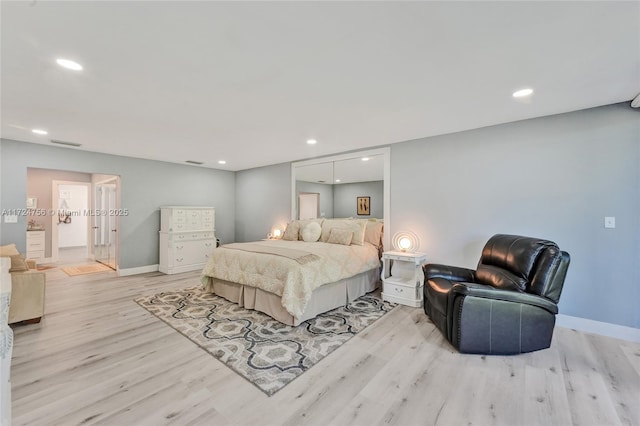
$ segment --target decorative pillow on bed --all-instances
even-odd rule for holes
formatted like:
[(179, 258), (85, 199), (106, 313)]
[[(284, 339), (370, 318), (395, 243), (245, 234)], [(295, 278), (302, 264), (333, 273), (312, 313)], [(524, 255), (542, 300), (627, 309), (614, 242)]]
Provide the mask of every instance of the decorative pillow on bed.
[(311, 223), (318, 223), (321, 227), (325, 219), (323, 218), (316, 218), (314, 219), (306, 219), (298, 220), (296, 221), (300, 224), (299, 235), (298, 239), (303, 241), (302, 235), (302, 231), (305, 226)]
[(354, 234), (352, 230), (337, 228), (332, 228), (327, 242), (333, 244), (350, 245)]
[(312, 222), (303, 226), (300, 232), (303, 241), (308, 242), (316, 242), (320, 237), (322, 230), (321, 225), (316, 222)]
[(375, 220), (368, 220), (366, 226), (365, 231), (365, 235), (364, 240), (369, 243), (379, 248), (382, 244), (383, 227), (383, 223)]
[(300, 223), (297, 221), (291, 221), (287, 226), (282, 238), (284, 240), (293, 241), (297, 241), (298, 239), (300, 228)]
[(320, 239), (323, 242), (327, 242), (330, 236), (331, 230), (336, 228), (349, 230), (353, 232), (353, 236), (351, 244), (356, 245), (364, 245), (364, 231), (367, 220), (338, 219), (326, 219), (322, 225), (322, 233)]

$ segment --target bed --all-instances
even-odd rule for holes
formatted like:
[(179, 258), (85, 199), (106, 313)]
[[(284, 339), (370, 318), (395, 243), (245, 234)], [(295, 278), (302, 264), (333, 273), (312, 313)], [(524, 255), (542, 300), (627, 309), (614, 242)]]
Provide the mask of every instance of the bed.
[(282, 239), (242, 243), (227, 244), (215, 249), (203, 271), (201, 280), (205, 290), (216, 294), (245, 308), (258, 310), (285, 324), (295, 326), (319, 314), (344, 305), (377, 288), (380, 277), (380, 259), (382, 235), (382, 222), (373, 220), (337, 219), (293, 221), (288, 224)]

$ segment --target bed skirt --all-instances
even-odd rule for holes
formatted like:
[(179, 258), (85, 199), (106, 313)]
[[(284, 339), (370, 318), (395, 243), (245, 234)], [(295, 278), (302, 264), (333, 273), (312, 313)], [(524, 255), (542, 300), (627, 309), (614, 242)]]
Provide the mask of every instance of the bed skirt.
[(295, 326), (306, 320), (314, 317), (321, 313), (343, 306), (361, 296), (374, 290), (378, 287), (380, 279), (380, 271), (378, 267), (343, 280), (323, 285), (314, 290), (302, 316), (298, 319), (285, 310), (281, 303), (281, 296), (266, 291), (258, 288), (209, 277), (210, 282), (214, 293), (245, 308), (260, 311), (285, 324)]

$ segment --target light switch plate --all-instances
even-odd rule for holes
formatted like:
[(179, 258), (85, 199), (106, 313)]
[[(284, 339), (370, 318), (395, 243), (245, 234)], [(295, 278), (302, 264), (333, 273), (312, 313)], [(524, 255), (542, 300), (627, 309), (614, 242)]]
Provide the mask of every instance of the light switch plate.
[(604, 220), (604, 227), (607, 228), (615, 228), (615, 217), (605, 217)]
[(16, 215), (5, 215), (4, 218), (5, 218), (4, 221), (6, 223), (18, 223), (18, 216)]

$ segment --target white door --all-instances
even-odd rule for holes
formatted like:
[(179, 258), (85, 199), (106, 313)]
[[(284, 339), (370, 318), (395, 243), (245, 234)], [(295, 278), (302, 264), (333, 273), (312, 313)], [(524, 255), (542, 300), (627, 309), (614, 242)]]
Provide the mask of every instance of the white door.
[(299, 219), (313, 219), (319, 217), (319, 193), (304, 193), (300, 192), (299, 195)]
[(95, 260), (108, 266), (113, 269), (117, 269), (116, 260), (116, 252), (118, 240), (117, 191), (117, 179), (107, 181), (95, 184), (94, 203), (93, 241), (93, 245)]

